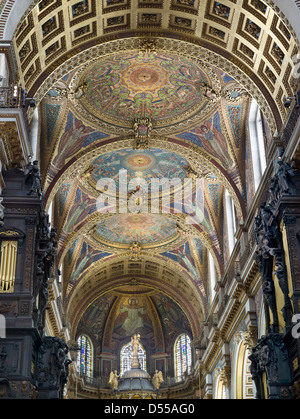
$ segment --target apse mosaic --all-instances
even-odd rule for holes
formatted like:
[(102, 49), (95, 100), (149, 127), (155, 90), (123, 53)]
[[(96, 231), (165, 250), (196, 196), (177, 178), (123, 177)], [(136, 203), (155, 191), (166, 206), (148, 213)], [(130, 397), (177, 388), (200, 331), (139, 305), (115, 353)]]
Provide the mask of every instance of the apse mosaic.
[(109, 243), (116, 245), (128, 245), (137, 242), (142, 245), (149, 245), (153, 244), (157, 245), (171, 241), (177, 237), (176, 226), (176, 222), (166, 217), (154, 214), (124, 214), (120, 215), (114, 215), (98, 223), (95, 231), (94, 238), (100, 242)]
[(199, 66), (187, 58), (162, 52), (157, 54), (147, 53), (120, 54), (100, 61), (87, 71), (81, 82), (82, 90), (79, 89), (77, 97), (85, 108), (98, 118), (111, 119), (118, 124), (122, 121), (132, 122), (136, 118), (149, 118), (157, 120), (169, 120), (191, 111), (196, 105), (202, 107), (206, 105), (208, 100), (203, 94), (202, 84), (209, 84), (208, 77)]
[(103, 334), (105, 322), (113, 304), (116, 298), (114, 294), (108, 293), (96, 300), (90, 305), (84, 313), (80, 321), (78, 328), (78, 332), (85, 332), (90, 336), (100, 345), (102, 341)]
[(138, 296), (139, 297), (134, 298), (134, 304), (132, 298), (124, 297), (121, 300), (117, 316), (114, 323), (113, 336), (113, 340), (123, 340), (124, 338), (132, 336), (135, 333), (142, 333), (143, 339), (148, 340), (154, 339), (153, 328), (152, 322), (149, 316), (146, 298), (142, 298)]
[(180, 330), (182, 331), (191, 333), (191, 327), (187, 317), (180, 307), (174, 301), (164, 294), (159, 293), (151, 297), (151, 298), (155, 305), (159, 315), (164, 332), (165, 341), (166, 345), (166, 349), (170, 349), (173, 345), (174, 339)]

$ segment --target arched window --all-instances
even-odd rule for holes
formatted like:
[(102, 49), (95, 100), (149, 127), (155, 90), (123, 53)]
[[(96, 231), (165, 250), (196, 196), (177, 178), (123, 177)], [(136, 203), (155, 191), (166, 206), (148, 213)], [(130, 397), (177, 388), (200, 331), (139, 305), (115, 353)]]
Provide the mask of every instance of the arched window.
[(227, 217), (227, 230), (228, 236), (229, 250), (229, 254), (230, 256), (234, 248), (236, 240), (235, 235), (236, 230), (235, 211), (235, 210), (233, 201), (226, 188), (225, 193), (226, 217)]
[(266, 168), (266, 161), (264, 139), (264, 135), (262, 121), (262, 115), (257, 102), (253, 99), (250, 109), (249, 120), (249, 132), (250, 138), (251, 152), (253, 165), (253, 169), (255, 192), (259, 185), (261, 179)]
[(215, 295), (216, 276), (216, 271), (214, 261), (212, 256), (210, 252), (208, 252), (209, 268), (210, 286), (211, 300), (211, 304), (213, 300)]
[(91, 378), (92, 378), (92, 345), (89, 338), (84, 335), (82, 335), (78, 338), (77, 343), (80, 349), (78, 352), (77, 359), (77, 367), (81, 376), (85, 376)]
[[(130, 370), (133, 357), (132, 354), (132, 345), (130, 341), (129, 343), (123, 346), (120, 352), (120, 375), (123, 375), (124, 372)], [(145, 370), (146, 372), (146, 352), (142, 345), (139, 345), (138, 353), (138, 357), (141, 369)]]
[(187, 334), (182, 334), (178, 336), (175, 342), (174, 348), (175, 366), (175, 376), (178, 382), (182, 380), (186, 372), (189, 374), (191, 371), (192, 362), (191, 347), (191, 340)]

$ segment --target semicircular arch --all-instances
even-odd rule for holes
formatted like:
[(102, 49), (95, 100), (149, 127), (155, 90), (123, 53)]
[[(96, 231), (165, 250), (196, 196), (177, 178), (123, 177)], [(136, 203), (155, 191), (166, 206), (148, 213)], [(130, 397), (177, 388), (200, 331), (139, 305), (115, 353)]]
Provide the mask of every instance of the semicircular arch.
[[(141, 286), (142, 286), (162, 292), (175, 301), (180, 306), (187, 317), (190, 323), (194, 336), (199, 335), (201, 322), (204, 321), (205, 315), (202, 310), (202, 304), (199, 291), (196, 295), (195, 287), (188, 286), (182, 275), (178, 275), (178, 272), (172, 272), (172, 278), (163, 275), (155, 276), (143, 274), (144, 275), (133, 275)], [(105, 274), (105, 278), (102, 270), (101, 275), (94, 276), (90, 276), (83, 281), (76, 283), (67, 299), (66, 312), (71, 324), (71, 336), (76, 332), (77, 326), (83, 313), (89, 305), (103, 294), (114, 290), (123, 285), (127, 285), (131, 283), (132, 275), (125, 275), (112, 277), (108, 278)], [(174, 277), (178, 278), (174, 284)]]

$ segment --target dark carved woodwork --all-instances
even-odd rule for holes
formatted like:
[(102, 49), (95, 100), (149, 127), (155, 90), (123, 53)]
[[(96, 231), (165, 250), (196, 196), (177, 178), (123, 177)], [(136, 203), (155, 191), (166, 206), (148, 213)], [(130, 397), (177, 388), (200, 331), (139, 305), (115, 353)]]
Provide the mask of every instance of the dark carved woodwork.
[[(257, 391), (257, 398), (270, 398), (281, 399), (294, 397), (296, 385), (291, 386), (292, 381), (296, 378), (291, 365), (291, 360), (297, 358), (299, 350), (296, 340), (291, 338), (292, 320), (294, 312), (299, 312), (298, 276), (294, 278), (293, 272), (300, 276), (299, 255), (299, 242), (296, 229), (297, 221), (295, 212), (300, 216), (299, 200), (300, 190), (299, 173), (293, 170), (289, 164), (283, 160), (283, 151), (279, 156), (275, 166), (274, 176), (270, 179), (269, 190), (266, 201), (261, 204), (255, 220), (254, 229), (257, 247), (255, 256), (260, 269), (267, 327), (267, 334), (261, 338), (256, 346), (252, 348), (250, 357), (252, 377), (256, 385)], [(285, 327), (284, 333), (279, 333), (278, 310), (275, 291), (274, 277), (277, 277), (278, 283), (284, 297), (284, 304), (282, 310)], [(282, 226), (285, 226), (291, 272), (293, 280), (293, 295), (291, 299), (288, 279), (288, 268), (286, 262), (282, 230)], [(264, 394), (266, 387), (268, 394)]]
[[(36, 160), (25, 171), (14, 169), (3, 173), (6, 187), (2, 192), (4, 211), (4, 223), (0, 228), (0, 245), (2, 240), (14, 239), (18, 241), (15, 281), (13, 293), (0, 293), (0, 314), (5, 315), (6, 325), (6, 339), (0, 339), (0, 398), (62, 398), (63, 387), (68, 377), (68, 350), (66, 344), (60, 339), (45, 336), (45, 316), (49, 298), (48, 287), (48, 280), (56, 275), (55, 262), (57, 248), (56, 233), (55, 229), (50, 229), (48, 217), (45, 211), (41, 197), (41, 179)], [(6, 235), (6, 231), (13, 231), (13, 236)], [(43, 379), (44, 375), (48, 375), (48, 382)]]
[[(282, 232), (280, 226), (283, 214), (280, 208), (283, 200), (288, 197), (296, 196), (296, 187), (295, 174), (290, 165), (282, 160), (282, 152), (278, 158), (275, 169), (275, 173), (270, 181), (268, 201), (261, 204), (257, 215), (255, 219), (255, 225), (254, 229), (257, 245), (256, 258), (260, 268), (265, 305), (266, 305), (266, 315), (268, 332), (277, 333), (279, 325), (277, 311), (273, 275), (277, 277), (279, 285), (284, 297), (284, 306), (282, 310), (286, 328), (290, 328), (293, 314), (293, 309), (289, 293), (287, 269), (285, 258)], [(272, 326), (269, 312), (269, 308), (272, 314), (273, 320)], [(275, 264), (276, 270), (272, 270)]]
[[(300, 116), (300, 107), (295, 105), (289, 117), (288, 123), (286, 125), (283, 132), (283, 137), (284, 145), (286, 146), (289, 142), (289, 141), (293, 134), (298, 121)], [(296, 92), (296, 94), (298, 98), (299, 101), (300, 99), (300, 92)]]
[(29, 189), (27, 193), (28, 195), (32, 195), (40, 197), (42, 196), (41, 181), (41, 176), (40, 171), (38, 165), (38, 161), (36, 160), (32, 162), (34, 163), (29, 163), (25, 171), (26, 181), (29, 185)]
[(67, 355), (69, 350), (67, 345), (63, 340), (56, 337), (47, 337), (49, 336), (43, 338), (42, 343), (38, 351), (36, 367), (36, 379), (39, 391), (38, 398), (53, 398), (58, 399), (63, 398), (63, 390), (64, 386), (67, 382), (69, 372), (68, 371), (68, 366), (71, 362)]
[[(258, 344), (253, 348), (250, 356), (249, 357), (251, 364), (250, 368), (253, 380), (256, 386), (257, 392), (256, 399), (262, 399), (266, 398), (273, 399), (288, 399), (292, 397), (289, 389), (291, 380), (291, 372), (289, 355), (288, 350), (283, 340), (282, 334), (274, 333), (270, 333), (258, 340)], [(264, 382), (266, 382), (268, 394), (265, 394), (264, 389)]]

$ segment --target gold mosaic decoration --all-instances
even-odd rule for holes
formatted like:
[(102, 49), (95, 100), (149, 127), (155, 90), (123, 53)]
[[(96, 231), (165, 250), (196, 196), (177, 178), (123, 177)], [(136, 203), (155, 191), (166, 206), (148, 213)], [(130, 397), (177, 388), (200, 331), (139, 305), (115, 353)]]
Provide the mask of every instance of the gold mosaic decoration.
[[(71, 0), (67, 2), (44, 0), (34, 7), (32, 6), (16, 30), (13, 41), (18, 61), (20, 80), (26, 86), (26, 90), (35, 93), (41, 84), (39, 77), (43, 73), (53, 81), (54, 72), (70, 59), (80, 65), (76, 57), (89, 48), (90, 59), (92, 59), (91, 45), (99, 46), (108, 41), (113, 53), (113, 40), (118, 39), (118, 47), (115, 51), (119, 50), (121, 33), (124, 41), (127, 32), (138, 30), (137, 37), (149, 36), (149, 32), (159, 38), (162, 31), (169, 31), (170, 37), (179, 35), (184, 42), (201, 45), (207, 50), (214, 50), (228, 62), (238, 66), (244, 74), (257, 73), (262, 83), (259, 89), (268, 91), (270, 95), (269, 104), (274, 96), (282, 120), (286, 115), (286, 111), (282, 104), (283, 95), (289, 95), (294, 91), (296, 82), (292, 76), (293, 56), (298, 53), (298, 46), (290, 25), (271, 0), (263, 2), (254, 0), (225, 0), (218, 2), (207, 0), (201, 3), (197, 0), (173, 0), (166, 4), (162, 1), (138, 1), (138, 6), (134, 1), (126, 0), (96, 2), (95, 0)], [(248, 91), (255, 97), (254, 88)], [(127, 45), (127, 51), (135, 47)], [(237, 28), (234, 34), (231, 28)], [(128, 43), (135, 41), (128, 38)], [(73, 62), (70, 69), (75, 67)], [(265, 103), (263, 109), (267, 108)]]

